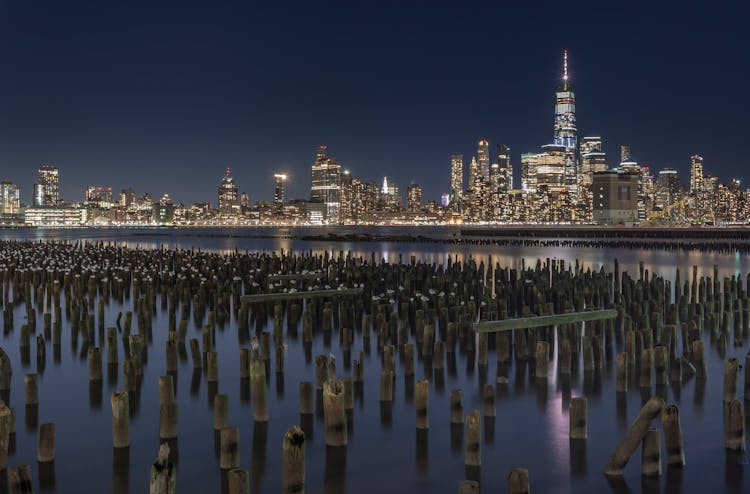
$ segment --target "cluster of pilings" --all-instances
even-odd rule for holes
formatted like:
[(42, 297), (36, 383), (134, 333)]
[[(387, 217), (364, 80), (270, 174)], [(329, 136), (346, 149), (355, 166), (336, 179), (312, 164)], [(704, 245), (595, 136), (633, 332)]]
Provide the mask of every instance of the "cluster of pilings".
[[(465, 439), (466, 480), (458, 487), (461, 493), (478, 488), (482, 427), (494, 429), (496, 388), (507, 385), (510, 361), (528, 362), (535, 380), (545, 386), (551, 370), (564, 378), (582, 366), (584, 373), (599, 374), (606, 362), (616, 361), (618, 404), (634, 386), (640, 387), (644, 409), (604, 470), (617, 477), (639, 443), (644, 447), (644, 476), (661, 473), (659, 433), (650, 429), (653, 418), (660, 417), (670, 465), (685, 464), (677, 407), (664, 405), (667, 384), (681, 383), (690, 374), (703, 383), (708, 377), (703, 334), (721, 356), (750, 337), (750, 276), (719, 279), (716, 267), (711, 276), (697, 277), (697, 267), (683, 283), (678, 270), (674, 283), (641, 268), (635, 277), (621, 272), (616, 260), (611, 270), (592, 270), (549, 258), (517, 269), (475, 261), (428, 264), (412, 259), (391, 263), (344, 254), (213, 253), (190, 250), (140, 250), (100, 244), (0, 242), (0, 297), (6, 342), (17, 329), (13, 310), (22, 306), (27, 318), (17, 331), (22, 365), (30, 365), (32, 335), (36, 337), (36, 373), (24, 375), (26, 421), (39, 412), (38, 376), (43, 376), (50, 341), (53, 359), (59, 362), (63, 322), (67, 322), (71, 342), (87, 360), (90, 395), (101, 401), (104, 352), (109, 383), (122, 374), (121, 390), (110, 395), (113, 447), (126, 457), (130, 446), (129, 419), (137, 411), (149, 348), (165, 349), (165, 370), (159, 381), (159, 454), (151, 467), (150, 492), (175, 493), (179, 409), (175, 399), (176, 371), (188, 363), (188, 345), (194, 380), (206, 379), (212, 392), (213, 424), (220, 466), (231, 494), (249, 492), (248, 472), (240, 468), (239, 428), (229, 422), (229, 394), (218, 394), (219, 358), (234, 360), (251, 397), (255, 426), (271, 421), (266, 393), (271, 371), (283, 380), (288, 340), (301, 338), (305, 361), (314, 369), (309, 376), (299, 376), (300, 427), (292, 425), (283, 438), (282, 481), (287, 492), (304, 492), (306, 435), (313, 434), (310, 416), (319, 412), (324, 418), (327, 455), (345, 462), (353, 405), (367, 385), (379, 387), (381, 422), (391, 424), (395, 382), (400, 373), (414, 396), (417, 441), (427, 436), (433, 413), (446, 414)], [(494, 351), (498, 382), (481, 384), (482, 408), (464, 412), (463, 389), (451, 389), (449, 410), (430, 410), (430, 388), (440, 389), (443, 369), (454, 372), (458, 355), (485, 374)], [(594, 309), (616, 309), (615, 319), (490, 333), (474, 332), (475, 322), (588, 311)], [(724, 372), (725, 447), (735, 450), (745, 449), (743, 403), (737, 400), (739, 362), (729, 359)], [(14, 440), (15, 414), (9, 406), (12, 375), (9, 356), (0, 350), (0, 457), (4, 466)], [(587, 401), (573, 398), (570, 405), (571, 442), (586, 440)], [(53, 463), (55, 423), (38, 426), (38, 462)], [(235, 352), (220, 355), (215, 345), (216, 328), (236, 327), (239, 345)], [(381, 361), (377, 383), (365, 382), (364, 354), (374, 343)], [(509, 468), (509, 492), (529, 492), (529, 472)], [(329, 346), (336, 340), (343, 359), (312, 354), (312, 341), (318, 337)], [(158, 309), (168, 314), (166, 332), (152, 328)], [(29, 468), (19, 464), (8, 477), (23, 485)], [(109, 303), (123, 308), (114, 325), (105, 318)], [(750, 365), (745, 364), (745, 399), (750, 398)], [(37, 335), (36, 313), (42, 315), (43, 327)], [(556, 351), (557, 370), (548, 368)], [(201, 329), (198, 336), (187, 335), (191, 327)]]

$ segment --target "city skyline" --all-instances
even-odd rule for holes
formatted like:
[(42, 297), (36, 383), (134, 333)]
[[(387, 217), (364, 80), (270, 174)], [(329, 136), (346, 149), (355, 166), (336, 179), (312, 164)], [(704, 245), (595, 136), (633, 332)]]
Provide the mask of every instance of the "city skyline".
[[(289, 175), (288, 197), (306, 197), (309, 152), (321, 143), (331, 146), (342, 164), (356, 173), (371, 169), (402, 185), (420, 179), (426, 198), (437, 198), (449, 188), (438, 173), (451, 154), (473, 155), (478, 137), (511, 146), (516, 182), (519, 178), (520, 153), (536, 149), (551, 122), (549, 82), (559, 80), (559, 52), (570, 49), (580, 135), (601, 135), (611, 154), (621, 144), (632, 144), (636, 161), (658, 168), (669, 166), (686, 175), (690, 156), (699, 152), (722, 181), (742, 173), (744, 162), (742, 143), (732, 136), (747, 134), (745, 89), (749, 70), (743, 63), (737, 16), (731, 10), (682, 4), (680, 9), (652, 5), (646, 20), (635, 3), (600, 11), (586, 7), (531, 21), (534, 7), (472, 4), (452, 9), (442, 4), (347, 2), (280, 10), (274, 6), (197, 9), (189, 1), (177, 9), (136, 3), (107, 10), (80, 2), (46, 8), (18, 3), (5, 7), (0, 54), (10, 69), (0, 85), (3, 100), (0, 149), (1, 174), (21, 185), (31, 183), (39, 164), (50, 163), (65, 171), (60, 197), (76, 197), (91, 183), (131, 186), (137, 190), (170, 191), (176, 201), (212, 201), (212, 190), (202, 186), (228, 165), (252, 198), (270, 199), (263, 169), (282, 170)], [(320, 33), (319, 25), (333, 27), (346, 38)], [(273, 47), (262, 44), (265, 39), (282, 39)], [(30, 190), (22, 185), (21, 196), (27, 198)]]

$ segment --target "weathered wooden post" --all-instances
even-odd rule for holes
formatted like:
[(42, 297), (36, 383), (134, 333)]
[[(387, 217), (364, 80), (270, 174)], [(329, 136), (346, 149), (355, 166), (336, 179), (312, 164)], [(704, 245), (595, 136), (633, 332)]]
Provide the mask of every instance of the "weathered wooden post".
[(293, 426), (285, 433), (282, 445), (282, 493), (287, 494), (303, 494), (305, 481), (305, 451), (306, 441), (305, 434), (299, 426)]
[(4, 403), (0, 402), (0, 471), (4, 470), (6, 467), (7, 458), (9, 445), (10, 435), (12, 431), (12, 414), (10, 409)]
[(31, 475), (30, 465), (26, 464), (19, 465), (8, 467), (8, 485), (10, 494), (33, 494), (33, 485)]
[(569, 435), (570, 439), (587, 439), (587, 399), (584, 397), (576, 397), (571, 399), (569, 409)]
[(463, 397), (462, 392), (459, 388), (455, 390), (451, 390), (450, 395), (450, 424), (463, 424), (464, 420), (463, 401)]
[(116, 448), (124, 448), (129, 447), (130, 443), (129, 428), (129, 403), (127, 391), (113, 393), (111, 397), (113, 445)]
[(667, 464), (671, 466), (681, 466), (685, 465), (685, 457), (678, 408), (674, 405), (669, 405), (664, 408), (661, 416), (664, 438), (667, 456)]
[(214, 420), (214, 430), (221, 430), (227, 427), (228, 419), (228, 405), (229, 398), (227, 394), (219, 394), (214, 397), (214, 412), (213, 416)]
[(313, 390), (313, 386), (312, 382), (308, 381), (304, 381), (299, 383), (300, 409), (300, 415), (311, 415), (314, 413)]
[(466, 417), (466, 441), (465, 464), (466, 466), (475, 467), (481, 466), (481, 415), (479, 410), (475, 410)]
[(268, 405), (266, 393), (266, 383), (265, 364), (261, 358), (252, 357), (250, 364), (250, 370), (251, 390), (253, 405), (253, 417), (256, 422), (268, 422)]
[(37, 374), (26, 374), (24, 377), (25, 401), (25, 405), (37, 405), (39, 402), (38, 395), (38, 391)]
[(227, 474), (228, 494), (250, 494), (250, 482), (249, 473), (247, 470), (239, 468), (234, 468), (229, 470)]
[(212, 351), (206, 352), (206, 376), (207, 382), (218, 382), (219, 377), (218, 374), (218, 361), (219, 359), (218, 352)]
[(735, 451), (745, 451), (745, 445), (744, 414), (742, 403), (738, 400), (734, 400), (724, 406), (728, 406), (726, 433), (725, 444), (727, 449)]
[(535, 377), (538, 379), (547, 379), (548, 375), (549, 357), (549, 343), (545, 341), (537, 341), (536, 345), (535, 360)]
[(627, 463), (648, 431), (651, 423), (653, 419), (660, 415), (665, 405), (663, 399), (659, 397), (652, 397), (646, 403), (616, 448), (605, 467), (604, 472), (606, 476), (622, 476), (624, 467)]
[(519, 468), (515, 468), (510, 473), (508, 479), (508, 490), (509, 494), (530, 494), (530, 483), (528, 470)]
[(40, 425), (38, 436), (38, 463), (54, 462), (55, 444), (55, 423), (46, 423)]
[(641, 467), (642, 475), (648, 477), (661, 476), (662, 469), (661, 464), (661, 436), (658, 429), (649, 429), (644, 436), (642, 443), (642, 463)]
[(416, 384), (416, 429), (429, 429), (429, 413), (428, 409), (429, 403), (429, 381), (425, 379), (426, 380), (418, 380)]
[(227, 470), (239, 467), (240, 462), (239, 449), (239, 428), (225, 427), (220, 430), (220, 468), (223, 470)]
[(628, 382), (628, 357), (626, 353), (622, 353), (617, 355), (616, 364), (616, 393), (623, 393), (627, 392)]
[(464, 480), (459, 483), (458, 490), (458, 494), (479, 494), (479, 484), (477, 481), (469, 480)]
[(346, 415), (344, 404), (344, 394), (343, 383), (339, 381), (329, 383), (325, 383), (323, 389), (323, 395), (324, 415), (326, 427), (326, 444), (329, 446), (345, 446), (348, 442)]
[(160, 430), (159, 435), (161, 439), (172, 439), (177, 437), (178, 433), (178, 406), (177, 402), (173, 400), (173, 401), (160, 404)]
[(162, 443), (159, 448), (159, 452), (156, 461), (152, 464), (150, 474), (150, 494), (175, 494), (176, 490), (176, 470), (172, 462), (169, 461), (169, 454), (170, 450), (167, 443)]
[(737, 395), (739, 363), (738, 359), (734, 358), (730, 358), (725, 361), (724, 368), (723, 400), (723, 403), (726, 404), (736, 399)]
[(391, 403), (393, 400), (393, 386), (394, 376), (393, 372), (388, 370), (383, 370), (380, 375), (380, 401), (386, 403)]

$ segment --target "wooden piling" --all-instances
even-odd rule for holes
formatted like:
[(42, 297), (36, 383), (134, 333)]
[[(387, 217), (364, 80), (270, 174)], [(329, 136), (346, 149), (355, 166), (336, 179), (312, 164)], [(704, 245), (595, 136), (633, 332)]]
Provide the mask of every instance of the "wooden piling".
[(604, 472), (606, 476), (622, 476), (624, 468), (630, 458), (637, 448), (648, 431), (651, 423), (653, 419), (660, 415), (665, 405), (663, 399), (659, 397), (652, 397), (646, 403), (616, 448), (605, 467)]
[(661, 462), (661, 436), (658, 429), (649, 429), (644, 436), (642, 443), (642, 459), (641, 470), (643, 476), (650, 477), (661, 476), (662, 471)]
[(38, 435), (38, 462), (41, 463), (50, 462), (54, 461), (55, 453), (55, 423), (46, 423), (40, 425)]
[(570, 439), (587, 439), (587, 399), (584, 397), (576, 397), (571, 399), (569, 409), (569, 435)]
[(303, 430), (298, 426), (293, 426), (285, 433), (282, 445), (282, 494), (303, 494), (305, 483), (305, 453), (306, 439)]
[(664, 408), (661, 417), (662, 424), (667, 457), (667, 464), (670, 466), (685, 466), (685, 456), (678, 408), (674, 405), (669, 405)]
[(240, 463), (239, 442), (239, 428), (225, 427), (220, 430), (220, 468), (223, 470), (238, 468)]
[(129, 425), (129, 416), (130, 412), (129, 407), (128, 391), (114, 392), (111, 397), (112, 419), (113, 447), (118, 448), (124, 448), (130, 446)]
[(339, 381), (329, 383), (325, 383), (323, 389), (323, 395), (324, 415), (326, 427), (326, 444), (329, 446), (345, 446), (348, 442), (346, 414), (344, 403), (344, 394), (343, 383)]

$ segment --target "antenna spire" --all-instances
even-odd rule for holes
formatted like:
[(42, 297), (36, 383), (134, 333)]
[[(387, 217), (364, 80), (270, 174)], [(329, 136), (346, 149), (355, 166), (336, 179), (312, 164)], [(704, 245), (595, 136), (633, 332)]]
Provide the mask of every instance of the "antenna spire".
[(564, 64), (563, 68), (564, 70), (564, 74), (563, 78), (567, 83), (568, 77), (568, 50), (564, 48)]

